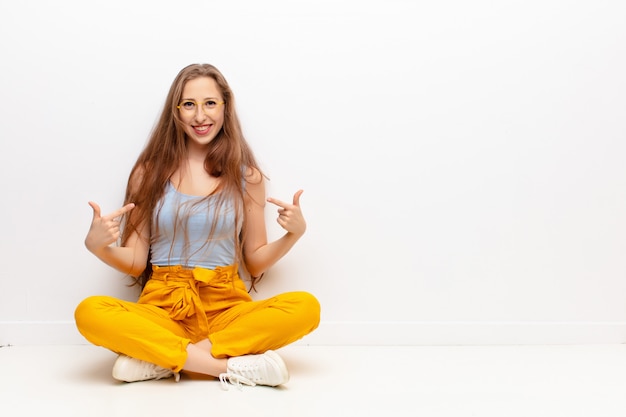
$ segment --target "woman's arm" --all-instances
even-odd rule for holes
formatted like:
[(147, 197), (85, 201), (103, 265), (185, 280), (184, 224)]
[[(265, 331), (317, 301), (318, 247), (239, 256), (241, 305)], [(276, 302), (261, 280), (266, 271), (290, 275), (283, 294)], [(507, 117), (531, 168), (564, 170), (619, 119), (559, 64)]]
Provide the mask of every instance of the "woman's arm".
[[(125, 274), (135, 277), (140, 276), (146, 267), (149, 252), (150, 232), (149, 224), (145, 221), (138, 221), (138, 226), (128, 237), (122, 247), (112, 245), (121, 237), (120, 220), (124, 217), (131, 218), (130, 213), (135, 207), (135, 203), (130, 203), (108, 215), (102, 216), (100, 208), (95, 202), (88, 202), (93, 210), (93, 219), (88, 233), (85, 239), (85, 245), (87, 249), (108, 265)], [(131, 174), (128, 186), (130, 192), (140, 186), (144, 171), (142, 167), (137, 167)]]
[(110, 246), (120, 238), (120, 217), (129, 212), (136, 206), (132, 203), (102, 217), (100, 208), (95, 202), (88, 202), (93, 210), (93, 219), (88, 233), (85, 239), (85, 245), (87, 249), (108, 265), (126, 274), (136, 277), (142, 273), (146, 266), (149, 249), (149, 241), (148, 232), (145, 226), (141, 227), (140, 232), (133, 232), (127, 241), (124, 247)]
[(247, 269), (252, 276), (259, 276), (273, 265), (287, 253), (306, 231), (306, 223), (301, 211), (299, 201), (302, 190), (295, 193), (292, 203), (288, 203), (268, 197), (267, 201), (278, 206), (278, 224), (287, 231), (282, 237), (270, 243), (267, 240), (264, 209), (265, 205), (265, 186), (262, 175), (256, 169), (248, 179), (247, 188), (248, 194), (245, 199), (244, 210), (244, 218), (245, 238), (243, 250)]

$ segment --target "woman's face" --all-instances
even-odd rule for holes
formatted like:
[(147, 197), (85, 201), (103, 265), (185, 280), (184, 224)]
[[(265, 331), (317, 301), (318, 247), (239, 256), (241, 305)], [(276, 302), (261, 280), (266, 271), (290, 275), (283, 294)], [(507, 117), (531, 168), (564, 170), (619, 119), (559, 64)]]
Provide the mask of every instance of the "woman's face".
[(209, 77), (200, 77), (187, 81), (183, 89), (182, 97), (178, 107), (180, 117), (183, 123), (184, 129), (190, 141), (189, 145), (195, 144), (203, 147), (209, 144), (217, 135), (223, 127), (224, 119), (224, 102), (219, 88), (215, 80)]

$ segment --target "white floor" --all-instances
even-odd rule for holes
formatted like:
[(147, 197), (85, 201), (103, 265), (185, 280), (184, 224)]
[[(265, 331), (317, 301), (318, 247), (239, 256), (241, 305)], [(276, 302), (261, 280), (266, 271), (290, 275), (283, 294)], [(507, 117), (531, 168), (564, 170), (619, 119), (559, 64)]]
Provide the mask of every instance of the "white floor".
[(6, 346), (0, 348), (0, 416), (79, 416), (83, 417), (148, 416), (299, 416), (424, 416), (573, 417), (626, 416), (626, 345), (454, 347), (421, 346), (417, 347), (347, 347), (290, 346), (279, 351), (289, 367), (291, 380), (281, 388), (257, 387), (232, 388), (225, 392), (217, 380), (185, 376), (176, 384), (173, 379), (125, 384), (112, 379), (110, 370), (116, 355), (104, 349), (88, 345), (71, 346)]

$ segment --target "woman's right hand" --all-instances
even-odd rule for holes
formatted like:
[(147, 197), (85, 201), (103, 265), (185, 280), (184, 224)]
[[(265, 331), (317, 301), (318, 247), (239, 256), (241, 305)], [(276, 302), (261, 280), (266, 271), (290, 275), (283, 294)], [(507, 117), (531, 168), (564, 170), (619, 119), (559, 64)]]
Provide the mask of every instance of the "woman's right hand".
[(107, 215), (102, 216), (100, 207), (94, 202), (89, 201), (89, 205), (93, 208), (93, 217), (91, 225), (85, 240), (85, 245), (89, 251), (95, 254), (104, 248), (107, 247), (118, 240), (120, 236), (120, 220), (122, 216), (130, 211), (136, 206), (133, 202)]

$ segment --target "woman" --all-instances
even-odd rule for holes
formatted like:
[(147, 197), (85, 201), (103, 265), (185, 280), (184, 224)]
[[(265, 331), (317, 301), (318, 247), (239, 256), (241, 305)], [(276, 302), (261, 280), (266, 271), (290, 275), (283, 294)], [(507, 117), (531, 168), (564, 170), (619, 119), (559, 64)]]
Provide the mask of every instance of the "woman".
[[(75, 316), (77, 326), (82, 335), (93, 344), (105, 347), (119, 354), (113, 369), (113, 377), (128, 382), (175, 376), (178, 381), (181, 370), (218, 377), (223, 383), (276, 386), (286, 383), (289, 377), (286, 366), (275, 350), (295, 341), (313, 331), (319, 325), (320, 307), (315, 297), (305, 292), (284, 293), (266, 300), (253, 301), (239, 274), (244, 271), (252, 277), (252, 289), (263, 273), (285, 255), (305, 232), (306, 226), (299, 203), (302, 190), (296, 192), (291, 203), (265, 197), (264, 177), (243, 135), (236, 112), (233, 94), (223, 75), (211, 64), (194, 64), (182, 69), (172, 84), (162, 113), (149, 141), (130, 173), (124, 207), (102, 216), (100, 207), (92, 201), (93, 219), (84, 243), (87, 249), (108, 265), (133, 277), (143, 289), (137, 303), (104, 296), (88, 297), (77, 306)], [(286, 232), (281, 238), (268, 244), (264, 213), (265, 201), (278, 206), (278, 223)]]

